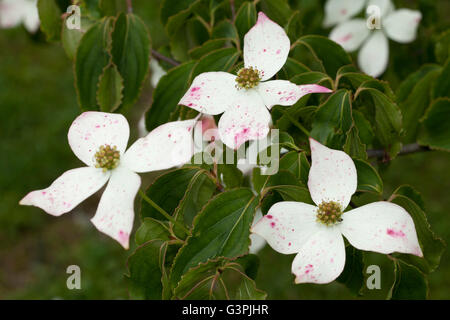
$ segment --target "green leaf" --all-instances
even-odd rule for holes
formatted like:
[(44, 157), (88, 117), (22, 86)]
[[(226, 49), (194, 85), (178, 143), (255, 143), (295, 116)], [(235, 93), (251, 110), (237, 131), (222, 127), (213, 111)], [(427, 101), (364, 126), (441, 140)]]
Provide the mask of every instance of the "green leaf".
[(367, 162), (360, 159), (353, 159), (357, 170), (358, 182), (357, 187), (357, 191), (364, 192), (374, 192), (382, 195), (383, 189), (383, 182), (376, 169)]
[(153, 240), (140, 247), (129, 257), (128, 262), (129, 275), (127, 276), (129, 285), (128, 289), (130, 297), (133, 299), (153, 299), (157, 300), (162, 298), (163, 285), (162, 284), (162, 271), (161, 260), (165, 254), (165, 243), (160, 240)]
[[(212, 177), (204, 170), (200, 170), (195, 173), (191, 180), (183, 197), (178, 206), (175, 210), (174, 215), (177, 220), (190, 227), (196, 215), (200, 212), (203, 207), (212, 197), (216, 189), (216, 184)], [(180, 230), (175, 226), (172, 226), (176, 235), (180, 237), (184, 237), (184, 232)]]
[(364, 284), (364, 269), (365, 265), (363, 259), (363, 252), (355, 248), (350, 245), (346, 246), (346, 257), (344, 269), (340, 275), (336, 280), (341, 283), (345, 285), (351, 292), (353, 294), (357, 296), (361, 296), (361, 290)]
[(302, 183), (294, 174), (289, 171), (285, 170), (279, 170), (277, 174), (269, 176), (266, 181), (261, 192), (261, 195), (264, 196), (271, 192), (275, 191), (281, 196), (284, 201), (295, 201), (307, 203), (313, 203), (308, 190)]
[[(200, 0), (165, 0), (162, 5), (161, 10), (161, 17), (166, 29), (167, 34), (171, 35), (177, 32), (183, 25), (193, 12), (193, 8), (202, 1)], [(165, 18), (169, 14), (173, 14), (167, 17), (167, 21)], [(179, 10), (176, 12), (175, 14), (175, 10)], [(178, 9), (184, 8), (181, 10)]]
[(280, 160), (279, 169), (282, 170), (287, 170), (295, 175), (297, 179), (301, 180), (304, 185), (308, 185), (307, 184), (308, 177), (310, 166), (306, 156), (306, 152), (300, 152), (292, 151), (285, 154)]
[(180, 281), (174, 291), (174, 299), (185, 300), (197, 300), (220, 299), (226, 299), (226, 292), (224, 288), (224, 284), (221, 280), (221, 273), (218, 271), (223, 269), (224, 259), (215, 259), (198, 265), (197, 267), (191, 269), (183, 275)]
[(356, 126), (352, 124), (352, 126), (347, 133), (346, 141), (344, 147), (344, 151), (349, 155), (352, 157), (364, 160), (367, 160), (368, 156), (366, 150), (366, 145), (362, 143), (362, 142), (359, 136), (359, 132)]
[(439, 150), (450, 151), (450, 132), (449, 128), (450, 118), (450, 98), (441, 98), (434, 101), (429, 108), (421, 121), (422, 125), (418, 140), (421, 145), (426, 145), (433, 149)]
[(218, 38), (220, 39), (215, 39), (209, 40), (204, 43), (200, 46), (193, 49), (189, 51), (189, 55), (190, 55), (192, 59), (199, 59), (201, 58), (212, 51), (223, 48), (229, 41), (229, 39), (225, 38)]
[(335, 77), (339, 68), (345, 65), (351, 64), (351, 60), (348, 54), (344, 50), (343, 48), (333, 41), (325, 37), (316, 35), (308, 35), (300, 38), (293, 44), (293, 47), (300, 46), (300, 45), (305, 46), (312, 55), (316, 62), (321, 66), (322, 72), (325, 72), (333, 78)]
[(241, 54), (234, 48), (223, 48), (211, 52), (203, 57), (197, 64), (194, 69), (192, 74), (192, 78), (204, 72), (215, 71), (230, 71), (238, 59)]
[(258, 269), (260, 264), (258, 255), (253, 254), (249, 254), (244, 256), (240, 257), (235, 260), (238, 264), (242, 266), (243, 270), (247, 276), (248, 276), (252, 279), (255, 280), (257, 275)]
[(286, 62), (282, 68), (278, 73), (279, 78), (287, 80), (289, 80), (300, 74), (311, 71), (309, 68), (302, 63), (290, 57), (288, 57), (286, 61)]
[(288, 36), (291, 41), (291, 43), (296, 42), (294, 41), (298, 39), (301, 34), (301, 28), (302, 30), (301, 21), (301, 16), (300, 11), (297, 10), (292, 12), (291, 16), (289, 18), (287, 23), (285, 27), (285, 30)]
[(198, 0), (164, 0), (163, 2), (162, 0), (160, 15), (162, 23), (165, 25), (167, 24), (170, 17), (181, 13), (185, 10), (191, 8), (189, 7), (197, 1)]
[(243, 267), (237, 261), (235, 262), (222, 258), (210, 260), (206, 263), (202, 263), (198, 266), (190, 269), (187, 273), (183, 275), (178, 285), (174, 291), (174, 299), (191, 300), (217, 299), (222, 300), (228, 299), (243, 300), (262, 300), (266, 298), (266, 293), (257, 289), (254, 281), (244, 273)]
[(350, 99), (350, 94), (347, 90), (341, 89), (332, 94), (321, 106), (319, 106), (315, 114), (315, 117), (311, 132), (311, 136), (323, 144), (329, 144), (336, 134), (342, 135), (349, 131), (352, 125), (352, 107)]
[(443, 64), (450, 56), (450, 30), (445, 30), (439, 37), (436, 42), (435, 49), (435, 54), (438, 62)]
[[(146, 195), (168, 213), (172, 214), (175, 210), (183, 198), (190, 183), (195, 174), (203, 169), (196, 167), (184, 167), (182, 168), (173, 170), (160, 176), (150, 185), (146, 191)], [(141, 218), (150, 217), (162, 220), (166, 220), (159, 212), (146, 202), (143, 200), (141, 203)]]
[(235, 26), (231, 21), (227, 20), (224, 20), (215, 25), (212, 31), (212, 39), (219, 39), (223, 38), (232, 39), (237, 44), (235, 45), (239, 45), (239, 35), (237, 30)]
[(409, 96), (414, 88), (421, 79), (428, 74), (433, 71), (439, 69), (439, 66), (434, 64), (425, 64), (418, 70), (408, 76), (400, 85), (396, 91), (397, 102), (400, 103), (404, 102)]
[(112, 18), (103, 18), (89, 29), (84, 35), (81, 40), (77, 50), (75, 62), (75, 83), (78, 95), (78, 101), (82, 110), (98, 110), (97, 101), (97, 92), (99, 79), (102, 74), (104, 69), (110, 62), (109, 45), (112, 26)]
[(399, 187), (393, 192), (393, 194), (400, 195), (404, 196), (415, 202), (424, 212), (425, 210), (425, 205), (423, 200), (422, 197), (418, 191), (411, 186), (407, 185), (403, 185)]
[(435, 270), (439, 265), (441, 257), (445, 249), (445, 246), (442, 240), (433, 233), (427, 219), (424, 211), (412, 200), (403, 195), (393, 194), (390, 199), (390, 201), (403, 207), (410, 215), (413, 219), (419, 242), (421, 246), (424, 257), (422, 258), (413, 255), (403, 254), (394, 254), (405, 262), (415, 266), (425, 273), (429, 273)]
[(359, 136), (361, 140), (361, 142), (367, 145), (371, 144), (374, 138), (374, 134), (371, 123), (366, 119), (362, 112), (354, 109), (352, 111), (352, 115), (354, 122), (354, 124), (358, 130)]
[(442, 69), (441, 73), (439, 75), (436, 79), (436, 80), (434, 84), (432, 95), (433, 93), (433, 99), (435, 99), (441, 97), (450, 97), (450, 58), (449, 58)]
[(62, 22), (61, 17), (62, 13), (60, 9), (55, 0), (39, 0), (37, 4), (39, 14), (40, 26), (41, 30), (45, 33), (48, 41), (56, 41), (60, 39), (61, 34)]
[(168, 227), (160, 221), (152, 218), (143, 218), (143, 222), (136, 232), (135, 240), (137, 245), (141, 245), (149, 241), (159, 239), (157, 240), (167, 241), (169, 240), (170, 234)]
[(425, 277), (423, 273), (421, 272), (415, 267), (404, 262), (400, 260), (395, 260), (394, 265), (395, 279), (393, 285), (388, 294), (388, 299), (397, 300), (423, 300), (427, 299), (428, 293), (428, 282)]
[(239, 35), (242, 40), (244, 36), (255, 24), (257, 17), (256, 5), (252, 2), (244, 2), (239, 9), (236, 14), (235, 21), (235, 25)]
[(264, 292), (256, 288), (256, 286), (255, 281), (249, 278), (244, 276), (242, 280), (241, 284), (238, 289), (237, 293), (235, 297), (236, 300), (265, 300), (267, 296), (268, 295)]
[(134, 104), (138, 98), (145, 79), (149, 70), (150, 55), (151, 43), (149, 33), (146, 26), (139, 17), (133, 14), (129, 14), (121, 13), (118, 17), (115, 23), (114, 30), (112, 34), (112, 47), (111, 51), (112, 59), (123, 79), (124, 84), (122, 105), (120, 106), (121, 110), (125, 110)]
[(293, 201), (306, 203), (310, 204), (314, 204), (311, 198), (309, 191), (306, 187), (300, 186), (283, 185), (279, 185), (277, 186), (271, 187), (266, 190), (276, 191), (280, 194), (284, 201)]
[(406, 143), (416, 142), (417, 132), (419, 125), (418, 119), (422, 117), (431, 100), (431, 89), (440, 71), (440, 68), (435, 67), (426, 74), (422, 75), (420, 80), (417, 81), (411, 90), (407, 98), (400, 105), (403, 117), (403, 124), (405, 135), (402, 140)]
[(92, 22), (86, 18), (81, 18), (80, 22), (82, 27), (79, 29), (68, 29), (66, 24), (67, 18), (66, 18), (63, 23), (62, 29), (61, 38), (62, 45), (68, 57), (72, 60), (75, 58), (77, 49), (81, 40), (83, 36), (92, 24)]
[(188, 88), (192, 71), (196, 63), (194, 60), (180, 65), (172, 69), (165, 75), (161, 78), (153, 93), (153, 102), (149, 110), (146, 114), (146, 127), (148, 131), (151, 131), (158, 126), (168, 121), (170, 114), (174, 111), (183, 95)]
[(336, 86), (340, 85), (341, 86), (343, 81), (341, 80), (345, 80), (345, 83), (349, 83), (354, 89), (358, 88), (361, 84), (365, 82), (370, 80), (374, 80), (373, 78), (366, 74), (359, 72), (357, 68), (353, 65), (346, 65), (342, 67), (337, 71), (336, 80)]
[(250, 242), (250, 228), (258, 202), (258, 200), (253, 194), (251, 190), (246, 188), (240, 188), (221, 193), (212, 199), (203, 209), (194, 221), (194, 227), (192, 231), (192, 235), (186, 240), (186, 244), (180, 250), (175, 260), (171, 274), (171, 282), (174, 287), (184, 274), (191, 268), (196, 266), (200, 263), (222, 256), (225, 257), (234, 258), (247, 252)]
[(119, 106), (122, 100), (123, 94), (122, 95), (123, 86), (123, 80), (115, 65), (111, 62), (105, 69), (103, 73), (100, 77), (97, 94), (97, 103), (100, 107), (100, 110), (106, 112), (112, 112), (116, 110)]
[(402, 128), (402, 116), (399, 107), (383, 93), (377, 89), (374, 88), (376, 82), (372, 81), (368, 81), (362, 84), (355, 95), (355, 99), (362, 94), (368, 94), (374, 105), (374, 111), (375, 133), (377, 138), (380, 142), (389, 152), (392, 158), (396, 156), (400, 149), (400, 135)]
[(229, 164), (218, 164), (218, 176), (221, 177), (221, 181), (222, 181), (225, 188), (226, 190), (231, 189), (242, 186), (243, 181), (243, 173), (235, 166), (237, 165)]
[(333, 81), (328, 75), (321, 72), (318, 72), (312, 71), (310, 72), (305, 72), (301, 74), (297, 75), (290, 79), (290, 81), (294, 83), (299, 85), (306, 84), (324, 84), (324, 82), (328, 82), (328, 87), (332, 87), (333, 83)]
[(270, 19), (274, 21), (279, 25), (283, 26), (287, 24), (291, 15), (292, 10), (289, 5), (287, 0), (260, 0), (261, 11), (265, 12)]
[(127, 7), (126, 0), (99, 0), (99, 7), (101, 11), (104, 16), (115, 16), (119, 13), (127, 11)]
[[(96, 20), (100, 19), (102, 15), (102, 13), (99, 6), (99, 1), (101, 0), (81, 0), (79, 1), (78, 2), (78, 6), (79, 4), (81, 10), (82, 16), (87, 17), (91, 19)], [(56, 1), (60, 3), (65, 0), (58, 0)]]

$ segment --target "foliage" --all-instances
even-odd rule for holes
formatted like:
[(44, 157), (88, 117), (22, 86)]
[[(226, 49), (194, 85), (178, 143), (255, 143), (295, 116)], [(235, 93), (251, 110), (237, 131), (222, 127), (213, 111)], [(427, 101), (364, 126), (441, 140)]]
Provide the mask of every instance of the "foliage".
[[(384, 184), (379, 168), (396, 159), (409, 145), (446, 152), (450, 151), (450, 131), (446, 125), (450, 119), (448, 32), (443, 25), (431, 23), (438, 12), (436, 2), (420, 1), (416, 6), (424, 10), (424, 19), (418, 42), (413, 49), (423, 48), (424, 53), (403, 65), (397, 62), (408, 49), (400, 47), (383, 79), (376, 79), (360, 72), (355, 65), (353, 56), (348, 54), (337, 44), (327, 38), (319, 27), (323, 4), (317, 1), (293, 0), (230, 1), (206, 0), (171, 0), (153, 1), (144, 5), (142, 1), (133, 1), (133, 11), (122, 1), (79, 1), (85, 16), (82, 20), (82, 30), (68, 30), (61, 18), (61, 4), (55, 0), (39, 1), (41, 28), (50, 42), (60, 40), (74, 66), (75, 86), (80, 109), (119, 112), (129, 116), (146, 85), (150, 62), (152, 49), (168, 57), (159, 61), (167, 73), (158, 83), (153, 93), (153, 102), (144, 117), (148, 131), (170, 120), (195, 118), (196, 112), (186, 110), (177, 104), (195, 77), (205, 71), (236, 71), (242, 64), (243, 37), (255, 23), (258, 11), (262, 11), (284, 28), (291, 40), (291, 50), (288, 61), (276, 77), (299, 84), (316, 83), (334, 90), (330, 95), (305, 96), (290, 108), (275, 106), (271, 113), (274, 126), (284, 133), (281, 145), (288, 150), (280, 159), (280, 170), (273, 176), (262, 176), (259, 168), (254, 169), (249, 179), (244, 178), (235, 166), (203, 166), (194, 164), (162, 173), (144, 193), (188, 231), (168, 220), (156, 209), (143, 201), (140, 209), (141, 225), (136, 233), (137, 248), (128, 259), (128, 280), (130, 297), (142, 299), (263, 299), (267, 295), (258, 289), (253, 270), (258, 269), (258, 260), (248, 253), (250, 229), (257, 207), (265, 214), (272, 204), (284, 200), (312, 203), (306, 183), (310, 165), (308, 139), (302, 128), (306, 128), (312, 137), (331, 148), (343, 150), (353, 158), (358, 172), (358, 188), (353, 200), (362, 205), (366, 195), (378, 200), (383, 200)], [(411, 187), (398, 187), (388, 200), (405, 208), (413, 218), (424, 254), (423, 259), (397, 253), (391, 257), (395, 278), (388, 296), (394, 299), (426, 298), (428, 294), (427, 275), (437, 269), (445, 246), (433, 232), (427, 219), (420, 195)], [(364, 279), (365, 263), (362, 252), (348, 245), (346, 250), (347, 262), (345, 269), (338, 281), (348, 287), (353, 294), (360, 294)], [(435, 36), (432, 40), (424, 36), (431, 30)], [(373, 157), (373, 150), (380, 151)]]

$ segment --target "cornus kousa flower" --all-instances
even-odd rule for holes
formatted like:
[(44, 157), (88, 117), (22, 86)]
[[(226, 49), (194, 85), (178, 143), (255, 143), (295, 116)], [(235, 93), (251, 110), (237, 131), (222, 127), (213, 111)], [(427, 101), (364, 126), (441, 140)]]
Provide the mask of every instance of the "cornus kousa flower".
[(327, 88), (316, 85), (304, 85), (300, 86), (285, 80), (266, 81), (273, 77), (283, 66), (288, 56), (290, 48), (290, 41), (285, 32), (281, 27), (269, 19), (264, 13), (260, 12), (256, 23), (244, 37), (244, 67), (238, 71), (236, 75), (224, 72), (209, 72), (203, 73), (196, 77), (191, 86), (179, 103), (206, 114), (213, 115), (224, 113), (220, 119), (218, 126), (221, 141), (231, 148), (237, 149), (244, 141), (258, 139), (264, 137), (268, 134), (271, 117), (268, 109), (275, 105), (292, 105), (304, 95), (315, 92), (332, 92)]
[[(330, 33), (329, 38), (341, 45), (346, 51), (351, 52), (361, 48), (358, 54), (358, 63), (362, 71), (374, 77), (381, 75), (387, 68), (389, 56), (389, 43), (388, 39), (401, 43), (407, 43), (415, 41), (418, 25), (422, 17), (420, 11), (405, 9), (394, 10), (394, 6), (390, 0), (328, 0), (325, 6), (325, 15), (324, 25), (329, 26), (339, 23)], [(366, 4), (367, 6), (368, 19), (358, 18), (347, 20), (362, 10)]]
[(0, 28), (10, 28), (18, 26), (19, 24), (24, 23), (24, 25), (29, 32), (33, 33), (37, 31), (40, 23), (39, 18), (37, 6), (37, 0), (0, 0)]
[(371, 203), (355, 209), (344, 212), (357, 186), (357, 174), (355, 166), (351, 158), (344, 152), (328, 148), (310, 138), (312, 164), (309, 174), (308, 186), (315, 206), (299, 202), (279, 202), (272, 206), (264, 217), (252, 227), (252, 232), (261, 235), (277, 251), (284, 254), (297, 254), (293, 261), (292, 270), (296, 277), (295, 283), (328, 283), (336, 279), (343, 270), (345, 263), (345, 246), (343, 236), (357, 249), (388, 254), (394, 252), (407, 253), (422, 257), (422, 253), (411, 216), (401, 207), (395, 204), (383, 201)]
[(91, 220), (97, 229), (118, 241), (127, 250), (129, 245), (129, 236), (132, 229), (134, 218), (134, 199), (142, 181), (137, 173), (161, 170), (182, 164), (190, 160), (193, 154), (193, 148), (192, 129), (195, 124), (195, 120), (180, 121), (167, 123), (156, 128), (146, 136), (139, 139), (126, 151), (129, 135), (129, 124), (123, 115), (99, 112), (85, 112), (75, 119), (68, 132), (68, 141), (75, 155), (88, 166), (70, 170), (64, 173), (47, 188), (42, 190), (32, 191), (21, 200), (19, 204), (39, 207), (51, 215), (59, 216), (74, 209), (77, 205), (97, 191), (108, 182), (99, 204), (95, 215)]

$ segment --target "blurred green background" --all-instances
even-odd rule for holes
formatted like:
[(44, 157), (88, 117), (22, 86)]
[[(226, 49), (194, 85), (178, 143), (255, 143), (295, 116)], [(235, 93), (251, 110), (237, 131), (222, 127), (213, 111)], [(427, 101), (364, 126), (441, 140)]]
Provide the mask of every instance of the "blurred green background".
[[(89, 219), (94, 215), (101, 191), (84, 202), (73, 211), (58, 218), (53, 217), (36, 208), (19, 206), (18, 202), (29, 191), (46, 187), (66, 170), (84, 165), (73, 155), (67, 142), (67, 132), (71, 123), (80, 112), (77, 105), (71, 61), (67, 58), (60, 44), (46, 44), (43, 34), (29, 35), (22, 26), (11, 30), (0, 30), (0, 152), (0, 299), (128, 299), (126, 280), (126, 259), (133, 249), (125, 251), (115, 241), (96, 231)], [(421, 192), (427, 209), (428, 219), (434, 231), (450, 244), (450, 154), (441, 152), (427, 152), (400, 157), (387, 166), (380, 169), (387, 198), (400, 184), (411, 184)], [(261, 264), (257, 280), (258, 287), (266, 291), (269, 299), (340, 299), (355, 298), (344, 286), (337, 283), (326, 285), (294, 285), (290, 267), (293, 257), (279, 254), (267, 246), (260, 253)], [(429, 276), (430, 299), (450, 299), (450, 258), (446, 250), (438, 270)], [(366, 255), (367, 262), (380, 264), (382, 272), (382, 290), (366, 290), (364, 298), (384, 298), (393, 281), (393, 265), (385, 256), (371, 253)], [(136, 1), (136, 11), (149, 24), (155, 47), (165, 44), (164, 32), (157, 19), (157, 12), (146, 9), (147, 4), (143, 1)], [(81, 267), (82, 290), (68, 290), (66, 286), (66, 268), (70, 265), (77, 265)], [(405, 69), (397, 73), (389, 69), (386, 75), (395, 89), (399, 81), (409, 73)], [(409, 64), (418, 66), (429, 61), (426, 57), (430, 52), (418, 52), (419, 58)], [(138, 110), (148, 107), (151, 96), (148, 89), (141, 99)], [(443, 10), (439, 19), (450, 16), (448, 1), (443, 0), (438, 2)], [(395, 46), (391, 45), (391, 49), (406, 53), (407, 46)], [(420, 46), (424, 40), (420, 38), (412, 47), (412, 52)], [(134, 128), (132, 139), (136, 137), (138, 131)], [(307, 5), (312, 1), (300, 1)], [(425, 45), (422, 51), (430, 51)]]

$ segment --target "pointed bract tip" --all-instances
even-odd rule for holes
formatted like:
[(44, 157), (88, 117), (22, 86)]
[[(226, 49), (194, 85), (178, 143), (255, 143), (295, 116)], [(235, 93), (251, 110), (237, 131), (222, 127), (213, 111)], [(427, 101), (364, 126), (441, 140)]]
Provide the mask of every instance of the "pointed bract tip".
[(33, 204), (32, 203), (29, 196), (31, 194), (29, 193), (19, 201), (19, 205), (25, 205), (29, 206)]
[(259, 11), (258, 14), (258, 18), (268, 18), (264, 12), (263, 11)]

